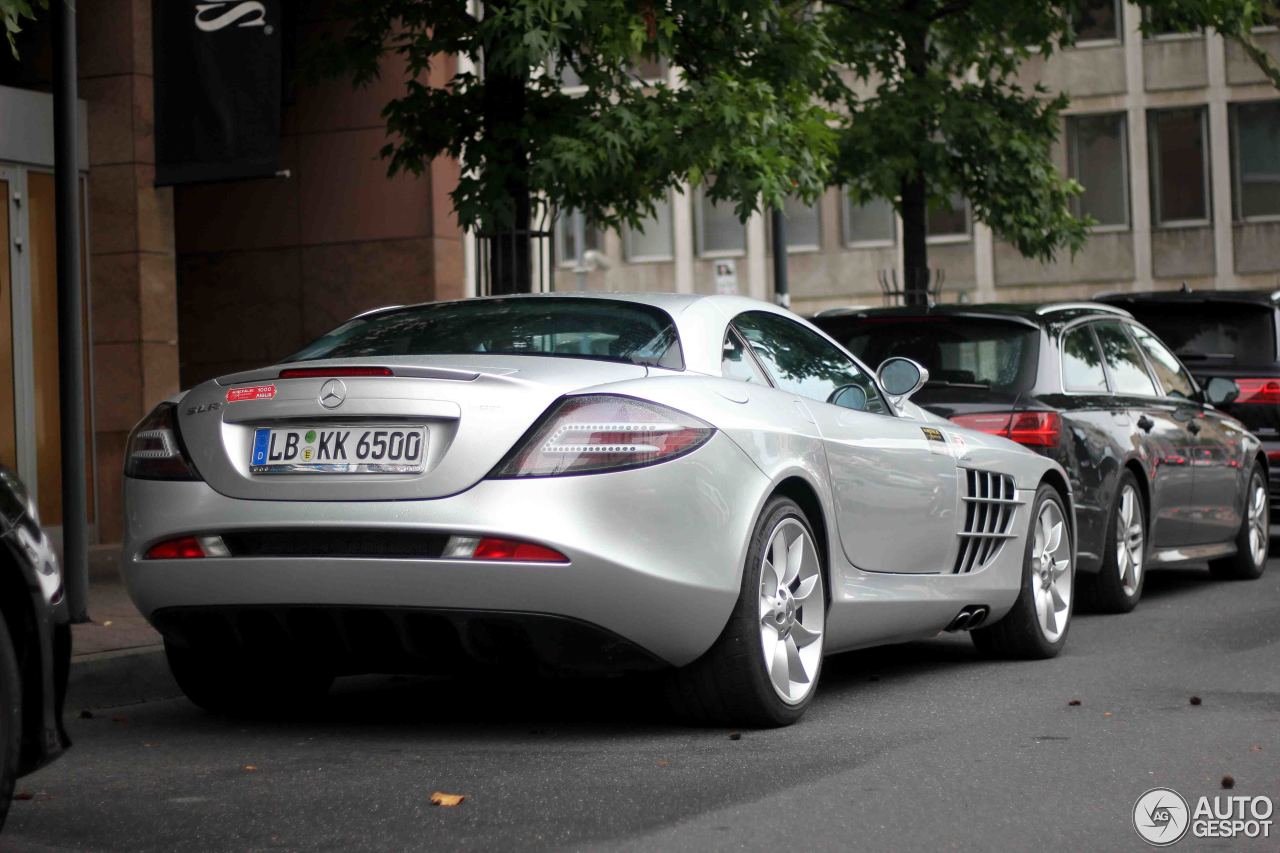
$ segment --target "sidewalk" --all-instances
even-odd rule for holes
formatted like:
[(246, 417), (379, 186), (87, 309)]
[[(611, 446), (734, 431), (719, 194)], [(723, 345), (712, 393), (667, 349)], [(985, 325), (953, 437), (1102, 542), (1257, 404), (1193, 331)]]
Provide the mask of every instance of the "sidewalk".
[(123, 705), (178, 695), (179, 691), (168, 672), (160, 636), (140, 615), (129, 597), (118, 571), (119, 546), (97, 546), (90, 549), (88, 610), (91, 623), (72, 625), (72, 662), (67, 703), (68, 712), (74, 714), (82, 710)]

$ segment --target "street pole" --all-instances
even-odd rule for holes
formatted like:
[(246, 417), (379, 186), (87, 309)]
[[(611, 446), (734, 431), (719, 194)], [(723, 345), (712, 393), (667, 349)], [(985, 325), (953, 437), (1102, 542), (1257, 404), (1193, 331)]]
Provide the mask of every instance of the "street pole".
[(786, 219), (782, 206), (772, 208), (771, 212), (773, 268), (773, 274), (776, 304), (784, 308), (790, 308), (790, 302), (787, 259)]
[(63, 555), (64, 581), (72, 622), (88, 622), (87, 513), (84, 390), (84, 363), (83, 316), (79, 227), (76, 20), (75, 0), (55, 0), (50, 4), (53, 30), (56, 266), (58, 306)]

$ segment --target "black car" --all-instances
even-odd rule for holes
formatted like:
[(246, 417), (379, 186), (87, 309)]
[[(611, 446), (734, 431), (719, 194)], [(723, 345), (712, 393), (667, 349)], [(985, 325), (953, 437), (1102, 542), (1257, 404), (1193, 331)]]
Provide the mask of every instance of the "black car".
[(69, 669), (71, 642), (68, 611), (58, 561), (39, 523), (25, 488), (16, 475), (0, 465), (0, 588), (0, 700), (0, 828), (6, 817), (17, 778), (38, 769), (60, 755), (70, 742), (61, 723)]
[(821, 315), (813, 321), (867, 363), (876, 364), (891, 356), (911, 357), (930, 370), (929, 382), (912, 401), (960, 425), (1004, 436), (1060, 462), (1070, 475), (1077, 509), (1078, 570), (1086, 573), (1080, 586), (1084, 600), (1100, 611), (1123, 612), (1133, 608), (1141, 595), (1146, 567), (1207, 559), (1217, 575), (1255, 579), (1264, 571), (1268, 544), (1267, 459), (1258, 440), (1239, 421), (1214, 408), (1237, 390), (1231, 383), (1215, 382), (1212, 401), (1168, 348), (1124, 310), (1086, 302), (1036, 307), (992, 305), (873, 309)]
[[(1126, 309), (1171, 347), (1203, 387), (1214, 378), (1232, 379), (1240, 389), (1234, 400), (1220, 404), (1219, 408), (1237, 418), (1261, 439), (1270, 464), (1280, 463), (1280, 352), (1277, 345), (1280, 327), (1280, 292), (1262, 291), (1186, 291), (1108, 294), (1097, 300)], [(1273, 512), (1280, 507), (1280, 470), (1272, 469), (1271, 502)]]

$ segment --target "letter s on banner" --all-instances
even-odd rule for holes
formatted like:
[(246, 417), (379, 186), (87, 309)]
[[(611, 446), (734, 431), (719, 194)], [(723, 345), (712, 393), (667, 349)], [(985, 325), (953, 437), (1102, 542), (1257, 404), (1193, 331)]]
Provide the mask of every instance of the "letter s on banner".
[[(204, 32), (212, 32), (220, 30), (234, 23), (241, 27), (260, 27), (266, 25), (266, 7), (256, 0), (249, 0), (232, 5), (227, 2), (196, 4), (195, 23), (198, 29)], [(219, 13), (211, 18), (207, 16), (211, 11)]]

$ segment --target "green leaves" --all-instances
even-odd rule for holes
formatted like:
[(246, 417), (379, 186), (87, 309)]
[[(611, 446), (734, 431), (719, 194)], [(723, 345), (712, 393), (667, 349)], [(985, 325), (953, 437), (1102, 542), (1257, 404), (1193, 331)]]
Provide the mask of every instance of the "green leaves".
[[(383, 110), (391, 137), (386, 150), (391, 171), (421, 172), (435, 156), (460, 158), (463, 174), (452, 199), (463, 226), (510, 225), (520, 213), (512, 197), (523, 193), (544, 198), (556, 207), (580, 209), (600, 225), (637, 224), (672, 187), (712, 175), (711, 197), (731, 200), (742, 217), (793, 192), (814, 198), (829, 181), (836, 137), (829, 111), (813, 97), (831, 66), (830, 46), (802, 3), (744, 0), (487, 0), (482, 18), (469, 15), (465, 0), (337, 0), (333, 26), (308, 60), (309, 67), (324, 74), (346, 74), (360, 84), (375, 79), (400, 60), (407, 70), (404, 91)], [(677, 81), (641, 79), (640, 63), (681, 68)], [(466, 56), (487, 74), (444, 73), (450, 56)], [(561, 78), (581, 83), (565, 92)]]
[(0, 15), (3, 19), (5, 33), (14, 59), (19, 59), (16, 37), (22, 30), (21, 19), (34, 20), (34, 9), (47, 9), (47, 0), (36, 0), (34, 7), (30, 0), (0, 0)]

